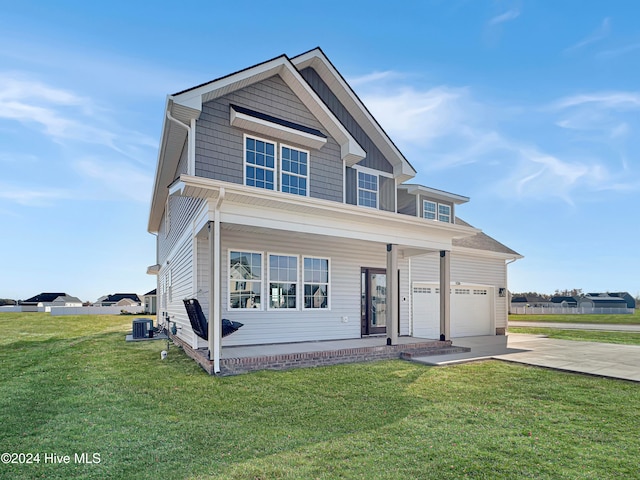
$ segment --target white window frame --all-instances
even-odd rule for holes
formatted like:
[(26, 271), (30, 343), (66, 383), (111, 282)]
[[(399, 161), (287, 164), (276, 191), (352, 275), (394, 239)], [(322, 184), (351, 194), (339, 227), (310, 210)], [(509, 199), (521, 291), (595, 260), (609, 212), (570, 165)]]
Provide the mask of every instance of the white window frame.
[[(263, 311), (265, 298), (264, 292), (265, 288), (264, 286), (265, 282), (265, 253), (261, 251), (257, 251), (240, 248), (227, 249), (226, 273), (227, 279), (227, 312), (241, 311), (245, 312), (256, 311)], [(261, 276), (260, 280), (246, 280), (260, 283), (260, 287), (259, 291), (260, 295), (260, 303), (259, 307), (253, 308), (242, 307), (236, 308), (232, 307), (231, 302), (231, 288), (230, 284), (232, 280), (237, 282), (237, 279), (232, 279), (230, 275), (231, 273), (230, 269), (231, 253), (233, 252), (240, 253), (257, 254), (261, 255)]]
[[(422, 217), (427, 220), (437, 220), (438, 216), (438, 203), (430, 200), (423, 200), (422, 209)], [(426, 210), (425, 208), (427, 204), (433, 205), (436, 208), (433, 212), (434, 218), (430, 218), (425, 216)]]
[[(313, 256), (307, 255), (303, 255), (301, 265), (301, 285), (302, 283), (301, 294), (302, 300), (301, 305), (303, 311), (318, 311), (322, 312), (331, 310), (331, 259), (328, 257)], [(305, 272), (304, 267), (304, 259), (312, 259), (327, 260), (327, 281), (326, 285), (327, 289), (327, 307), (323, 308), (305, 307), (305, 286), (308, 284), (318, 284), (325, 285), (325, 282), (305, 282), (304, 275)]]
[[(356, 173), (356, 204), (363, 207), (379, 209), (380, 184), (379, 177), (380, 173), (378, 171), (364, 167), (355, 167)], [(360, 173), (361, 173), (377, 177), (376, 178), (376, 188), (375, 192), (376, 196), (376, 204), (374, 208), (374, 206), (366, 205), (361, 204), (359, 194), (360, 190), (371, 192), (373, 192), (373, 190), (362, 188), (360, 187), (359, 178)]]
[[(283, 312), (290, 311), (300, 311), (300, 255), (288, 253), (267, 252), (266, 256), (267, 280), (266, 284), (267, 296), (266, 298), (267, 302), (267, 311), (273, 311)], [(296, 300), (295, 308), (287, 308), (271, 307), (271, 285), (272, 281), (271, 276), (271, 256), (279, 256), (296, 258), (296, 281), (290, 283), (295, 283), (296, 289), (295, 302)], [(274, 283), (285, 283), (278, 281), (274, 281)]]
[[(276, 162), (279, 173), (278, 177), (279, 183), (278, 191), (295, 195), (308, 197), (310, 194), (310, 162), (311, 158), (310, 151), (284, 143), (279, 143), (279, 149), (278, 147), (279, 157)], [(286, 173), (282, 168), (283, 158), (282, 152), (283, 148), (286, 148), (307, 154), (307, 172), (306, 176), (287, 171)], [(304, 178), (306, 181), (306, 190), (305, 195), (282, 191), (282, 187), (283, 183), (282, 178), (284, 174), (300, 178)]]
[[(273, 172), (273, 180), (274, 186), (273, 190), (253, 185), (252, 188), (260, 188), (271, 191), (279, 191), (278, 178), (278, 142), (262, 138), (254, 135), (244, 134), (243, 137), (243, 185), (248, 186), (247, 183), (247, 166), (250, 165), (255, 168), (258, 168)], [(266, 166), (258, 166), (255, 164), (248, 164), (247, 159), (247, 139), (251, 139), (255, 141), (259, 141), (274, 145), (274, 167), (272, 168)]]
[[(422, 204), (422, 217), (426, 220), (437, 221), (445, 223), (452, 223), (453, 213), (453, 208), (451, 205), (442, 203), (436, 202), (432, 200), (423, 199)], [(435, 206), (435, 211), (433, 212), (436, 218), (427, 218), (425, 215), (425, 208), (426, 204), (430, 204)], [(448, 215), (443, 215), (449, 218), (449, 221), (441, 220), (440, 208), (441, 206), (445, 207), (449, 209)]]
[[(439, 202), (438, 206), (438, 210), (437, 214), (438, 218), (438, 221), (446, 223), (451, 223), (452, 215), (452, 209), (451, 205), (445, 204), (440, 204)], [(448, 210), (448, 214), (441, 214), (440, 211), (440, 207), (446, 207)], [(442, 220), (441, 217), (448, 217), (448, 220)]]

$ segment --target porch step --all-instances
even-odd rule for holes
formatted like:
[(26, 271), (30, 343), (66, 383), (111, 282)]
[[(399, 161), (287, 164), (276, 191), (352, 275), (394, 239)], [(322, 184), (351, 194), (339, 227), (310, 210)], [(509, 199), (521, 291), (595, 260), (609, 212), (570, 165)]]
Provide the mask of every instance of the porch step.
[(442, 355), (449, 355), (461, 353), (467, 353), (471, 351), (471, 349), (467, 347), (448, 346), (444, 346), (439, 348), (428, 348), (414, 349), (400, 352), (400, 358), (406, 360), (411, 360), (417, 357), (433, 356)]

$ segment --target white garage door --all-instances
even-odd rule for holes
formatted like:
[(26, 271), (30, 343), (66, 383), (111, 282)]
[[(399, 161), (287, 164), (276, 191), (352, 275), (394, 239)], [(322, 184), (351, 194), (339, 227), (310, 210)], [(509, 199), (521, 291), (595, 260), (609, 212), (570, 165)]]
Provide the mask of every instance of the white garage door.
[[(468, 336), (493, 335), (493, 287), (473, 285), (451, 285), (451, 338)], [(427, 338), (439, 338), (440, 333), (439, 306), (439, 288), (438, 284), (420, 283), (413, 283), (413, 336)]]

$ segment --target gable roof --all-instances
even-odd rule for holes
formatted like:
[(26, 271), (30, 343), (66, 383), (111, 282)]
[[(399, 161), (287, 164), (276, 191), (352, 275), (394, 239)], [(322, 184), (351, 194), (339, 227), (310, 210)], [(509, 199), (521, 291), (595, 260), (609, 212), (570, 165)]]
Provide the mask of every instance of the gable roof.
[[(332, 91), (393, 167), (394, 176), (401, 183), (415, 176), (416, 171), (371, 114), (366, 107), (319, 47), (292, 58), (283, 55), (170, 95), (167, 98), (153, 192), (148, 227), (149, 232), (158, 232), (168, 191), (167, 187), (173, 182), (178, 162), (187, 138), (191, 123), (199, 118), (204, 103), (257, 83), (278, 74), (341, 147), (341, 155), (347, 166), (354, 165), (367, 156), (364, 150), (299, 72), (303, 69), (311, 66)], [(259, 112), (254, 112), (253, 117), (259, 118)], [(261, 120), (275, 123), (273, 119)]]
[(33, 303), (48, 302), (52, 302), (59, 297), (64, 297), (68, 295), (65, 293), (54, 293), (44, 292), (35, 296), (23, 301), (22, 303)]
[(366, 153), (353, 137), (304, 79), (289, 58), (284, 54), (270, 60), (168, 96), (160, 146), (148, 228), (149, 232), (157, 232), (168, 193), (167, 188), (173, 181), (178, 162), (192, 121), (199, 118), (203, 104), (276, 75), (281, 78), (341, 147), (341, 155), (346, 165), (351, 166), (365, 158)]
[(117, 294), (109, 295), (101, 301), (104, 302), (117, 302), (123, 299), (128, 299), (132, 300), (136, 302), (140, 302), (141, 301), (137, 294), (133, 293), (115, 293)]
[(392, 165), (394, 169), (394, 176), (402, 183), (414, 177), (417, 172), (380, 125), (344, 78), (328, 58), (320, 47), (317, 47), (290, 59), (292, 63), (300, 70), (309, 67), (313, 68), (332, 92), (338, 99)]
[(72, 296), (67, 295), (63, 295), (58, 297), (53, 301), (62, 301), (72, 303), (82, 303), (82, 302), (79, 298)]

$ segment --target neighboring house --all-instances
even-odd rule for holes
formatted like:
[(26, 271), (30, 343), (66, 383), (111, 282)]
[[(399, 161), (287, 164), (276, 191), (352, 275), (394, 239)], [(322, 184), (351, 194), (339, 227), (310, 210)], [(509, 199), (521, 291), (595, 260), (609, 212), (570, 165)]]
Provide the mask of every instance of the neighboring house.
[(636, 301), (634, 297), (632, 296), (627, 292), (613, 292), (609, 294), (610, 296), (615, 297), (623, 298), (627, 304), (627, 308), (635, 309), (636, 307)]
[(580, 299), (579, 303), (579, 307), (586, 308), (600, 308), (627, 309), (627, 301), (623, 298), (615, 296), (611, 296), (607, 293), (589, 293)]
[(55, 300), (60, 297), (65, 297), (68, 295), (65, 293), (56, 293), (44, 292), (25, 300), (21, 302), (21, 305), (26, 306), (32, 306), (39, 307), (52, 306), (54, 301)]
[(82, 301), (76, 297), (70, 296), (65, 293), (58, 293), (44, 292), (39, 294), (21, 302), (22, 311), (36, 311), (43, 308), (47, 311), (53, 306), (82, 306)]
[(84, 302), (76, 297), (71, 296), (67, 295), (57, 297), (52, 303), (52, 306), (61, 307), (82, 307)]
[(512, 308), (533, 307), (539, 308), (540, 307), (547, 307), (552, 306), (550, 301), (540, 296), (536, 295), (518, 295), (512, 297), (511, 302)]
[(573, 308), (578, 306), (578, 299), (572, 296), (553, 296), (550, 301), (550, 306), (554, 307)]
[[(371, 335), (386, 335), (388, 344), (397, 345), (399, 336), (448, 339), (455, 336), (504, 334), (507, 324), (507, 264), (522, 256), (458, 218), (458, 210), (469, 198), (409, 182), (417, 173), (322, 51), (318, 48), (292, 58), (284, 55), (167, 97), (148, 230), (157, 235), (156, 263), (147, 272), (158, 276), (158, 314), (160, 324), (168, 317), (178, 325), (178, 337), (193, 348), (206, 348), (217, 373), (223, 349), (231, 346), (362, 338)], [(208, 342), (193, 333), (183, 302), (185, 298), (198, 298), (209, 321)], [(222, 340), (220, 330), (221, 318), (242, 322), (244, 327)]]
[(138, 295), (133, 293), (116, 293), (116, 294), (104, 296), (99, 298), (94, 304), (96, 306), (138, 306), (142, 305), (142, 301)]
[(157, 314), (157, 289), (154, 289), (143, 295), (143, 297), (145, 312), (151, 314)]

